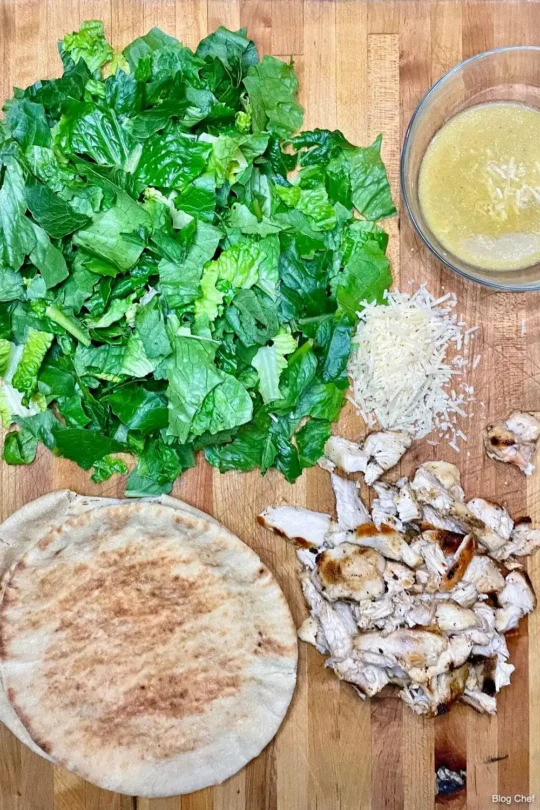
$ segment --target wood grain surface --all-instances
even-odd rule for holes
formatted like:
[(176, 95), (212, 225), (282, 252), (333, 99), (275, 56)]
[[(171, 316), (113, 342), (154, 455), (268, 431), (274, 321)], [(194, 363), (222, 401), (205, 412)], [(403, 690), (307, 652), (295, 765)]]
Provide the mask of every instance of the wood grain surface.
[[(258, 759), (223, 786), (181, 798), (151, 801), (114, 795), (93, 786), (33, 755), (0, 726), (0, 810), (369, 810), (430, 810), (436, 808), (484, 810), (492, 806), (492, 795), (534, 794), (540, 803), (540, 611), (509, 640), (515, 670), (511, 686), (501, 692), (498, 718), (485, 717), (462, 705), (436, 721), (419, 719), (393, 698), (362, 702), (351, 688), (323, 667), (323, 659), (312, 647), (301, 646), (298, 686), (290, 712), (279, 734)], [(460, 59), (497, 45), (540, 44), (540, 2), (434, 2), (333, 0), (0, 0), (0, 96), (9, 97), (13, 85), (26, 86), (38, 78), (58, 76), (60, 65), (55, 41), (87, 18), (102, 18), (113, 45), (121, 47), (156, 24), (191, 47), (220, 23), (232, 28), (247, 26), (260, 51), (294, 59), (300, 77), (306, 127), (339, 127), (352, 142), (364, 144), (382, 131), (385, 157), (397, 201), (401, 135), (418, 101), (431, 84)], [(432, 292), (455, 291), (466, 320), (483, 326), (476, 339), (483, 360), (467, 381), (474, 385), (479, 399), (474, 416), (464, 428), (470, 439), (459, 457), (441, 444), (438, 455), (461, 466), (467, 495), (480, 495), (503, 502), (515, 517), (526, 514), (540, 522), (540, 472), (527, 481), (518, 472), (484, 459), (479, 432), (488, 419), (503, 416), (512, 406), (540, 411), (540, 294), (500, 294), (460, 280), (434, 262), (414, 236), (404, 214), (388, 223), (395, 285), (406, 289), (426, 280)], [(294, 550), (257, 526), (254, 517), (264, 506), (284, 500), (318, 509), (332, 509), (328, 474), (313, 468), (292, 487), (276, 474), (219, 474), (202, 462), (175, 485), (174, 494), (213, 514), (257, 551), (278, 577), (298, 622), (304, 617), (304, 606), (296, 579)], [(93, 485), (84, 471), (43, 451), (31, 468), (0, 467), (1, 518), (5, 517), (31, 499), (61, 487), (104, 496), (120, 495), (124, 484), (118, 476), (102, 486)], [(434, 773), (440, 763), (467, 769), (467, 791), (440, 802), (435, 798)], [(414, 445), (402, 466), (404, 473), (436, 454), (434, 448), (422, 441)], [(344, 435), (356, 439), (363, 429), (360, 420), (347, 408), (339, 425)], [(540, 555), (529, 563), (529, 573), (540, 594)]]

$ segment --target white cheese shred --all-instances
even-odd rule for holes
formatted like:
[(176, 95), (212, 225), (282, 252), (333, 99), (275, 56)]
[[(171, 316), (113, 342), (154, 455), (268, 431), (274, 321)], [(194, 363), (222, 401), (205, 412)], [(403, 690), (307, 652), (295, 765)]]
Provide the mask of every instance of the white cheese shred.
[(412, 296), (398, 291), (387, 292), (385, 304), (363, 303), (364, 308), (359, 314), (359, 324), (354, 340), (355, 348), (348, 364), (354, 403), (371, 429), (378, 426), (387, 430), (406, 430), (419, 439), (433, 432), (448, 440), (449, 446), (458, 453), (457, 439), (466, 440), (466, 436), (456, 425), (458, 417), (468, 417), (470, 404), (475, 401), (474, 386), (463, 383), (456, 389), (456, 378), (463, 377), (468, 367), (477, 368), (481, 355), (471, 356), (471, 348), (479, 327), (470, 327), (452, 311), (458, 303), (455, 294), (448, 293), (436, 300), (425, 287), (421, 286)]

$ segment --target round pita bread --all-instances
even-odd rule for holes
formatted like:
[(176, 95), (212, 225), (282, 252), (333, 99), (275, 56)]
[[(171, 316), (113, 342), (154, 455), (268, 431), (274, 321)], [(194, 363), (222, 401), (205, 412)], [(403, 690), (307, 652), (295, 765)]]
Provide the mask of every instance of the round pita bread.
[(12, 567), (5, 580), (0, 616), (0, 663), (4, 687), (23, 731), (37, 750), (103, 788), (134, 795), (153, 797), (186, 793), (223, 781), (256, 756), (275, 734), (287, 710), (295, 686), (297, 649), (294, 624), (280, 588), (256, 555), (236, 537), (192, 507), (178, 510), (168, 505), (123, 501), (99, 507), (73, 504), (73, 493), (54, 493), (64, 517), (71, 507), (81, 513), (59, 522), (53, 508), (49, 519), (29, 531), (31, 545), (18, 562), (12, 549)]
[[(48, 494), (28, 503), (4, 521), (0, 526), (0, 604), (3, 597), (3, 581), (6, 574), (31, 546), (35, 545), (39, 539), (64, 523), (66, 519), (90, 510), (125, 503), (125, 500), (81, 495), (69, 490), (60, 490)], [(33, 741), (9, 702), (3, 687), (0, 671), (0, 722), (4, 723), (18, 739), (35, 753), (52, 762), (52, 757), (41, 750)], [(198, 516), (211, 522), (217, 523), (215, 519), (187, 503), (166, 495), (162, 495), (142, 499), (138, 502), (160, 503), (174, 509)]]

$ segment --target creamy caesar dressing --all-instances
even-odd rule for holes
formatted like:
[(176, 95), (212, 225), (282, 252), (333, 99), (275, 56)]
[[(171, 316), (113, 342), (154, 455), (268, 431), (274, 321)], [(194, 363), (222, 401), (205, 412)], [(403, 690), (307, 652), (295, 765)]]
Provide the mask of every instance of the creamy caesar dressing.
[(481, 268), (501, 271), (525, 268), (540, 261), (540, 111), (516, 102), (493, 102), (472, 107), (451, 118), (433, 138), (424, 156), (419, 175), (419, 200), (428, 226), (443, 246), (458, 258)]

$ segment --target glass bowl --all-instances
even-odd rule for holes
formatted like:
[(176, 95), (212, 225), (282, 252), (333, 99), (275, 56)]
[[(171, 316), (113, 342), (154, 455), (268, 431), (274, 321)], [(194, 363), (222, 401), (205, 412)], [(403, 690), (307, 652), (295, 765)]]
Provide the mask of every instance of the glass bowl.
[(519, 270), (491, 271), (467, 263), (446, 250), (427, 225), (419, 202), (418, 185), (419, 170), (426, 150), (432, 138), (446, 121), (457, 113), (471, 106), (491, 101), (516, 101), (540, 109), (540, 46), (517, 46), (500, 48), (482, 53), (463, 61), (443, 76), (422, 99), (412, 117), (405, 136), (401, 159), (401, 192), (409, 216), (417, 232), (432, 253), (448, 267), (463, 277), (500, 290), (519, 291), (540, 289), (540, 263)]

